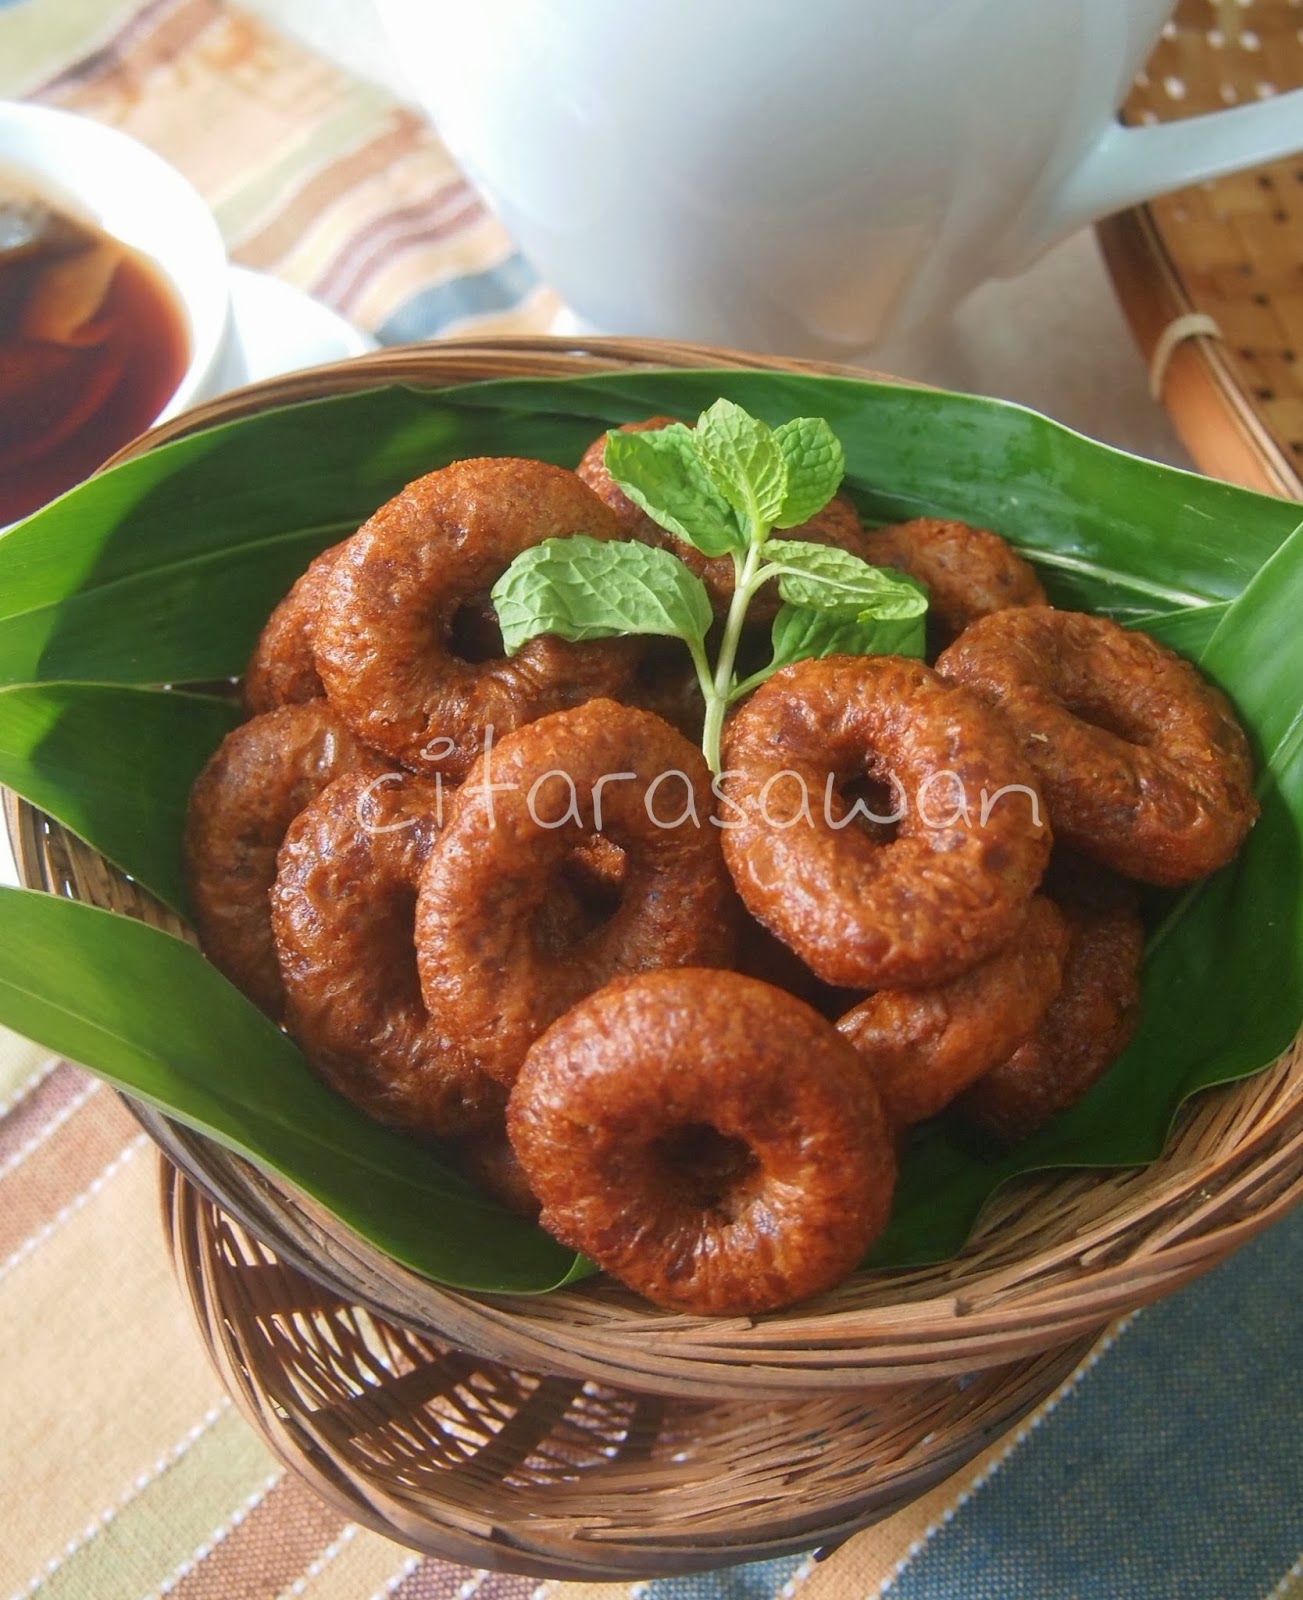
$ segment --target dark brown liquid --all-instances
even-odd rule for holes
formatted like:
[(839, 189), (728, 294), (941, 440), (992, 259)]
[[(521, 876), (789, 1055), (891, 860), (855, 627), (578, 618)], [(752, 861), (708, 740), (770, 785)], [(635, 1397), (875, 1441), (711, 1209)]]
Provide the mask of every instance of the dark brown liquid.
[(153, 265), (136, 252), (115, 244), (117, 259), (102, 296), (96, 296), (88, 319), (61, 337), (31, 336), (31, 308), (51, 273), (75, 271), (78, 252), (105, 246), (105, 236), (86, 224), (59, 217), (48, 247), (0, 254), (0, 525), (23, 517), (90, 475), (117, 450), (150, 425), (175, 390), (191, 359), (185, 313)]

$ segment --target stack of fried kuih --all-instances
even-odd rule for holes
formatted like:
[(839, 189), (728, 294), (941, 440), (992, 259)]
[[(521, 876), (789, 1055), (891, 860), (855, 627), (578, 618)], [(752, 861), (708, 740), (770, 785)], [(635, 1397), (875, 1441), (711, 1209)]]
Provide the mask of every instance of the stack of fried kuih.
[[(574, 472), (516, 458), (460, 461), (416, 481), (310, 566), (268, 621), (244, 679), (249, 719), (225, 740), (193, 787), (186, 849), (201, 938), (210, 959), (295, 1038), (321, 1077), (368, 1115), (451, 1148), (483, 1187), (658, 1304), (708, 1314), (771, 1310), (828, 1289), (852, 1271), (888, 1219), (903, 1131), (944, 1111), (1005, 1144), (1023, 1138), (1081, 1095), (1127, 1043), (1137, 1020), (1142, 937), (1134, 884), (1185, 885), (1228, 862), (1256, 818), (1248, 744), (1224, 697), (1176, 655), (1106, 620), (1050, 607), (1031, 569), (992, 532), (926, 519), (866, 533), (840, 497), (793, 534), (908, 573), (928, 587), (934, 666), (897, 656), (834, 655), (783, 667), (731, 713), (715, 775), (695, 742), (703, 707), (680, 647), (633, 636), (572, 642), (542, 633), (505, 658), (487, 592), (520, 551), (575, 532), (669, 548), (700, 576), (719, 615), (728, 609), (735, 567), (670, 537), (622, 494), (603, 467), (602, 436)], [(748, 627), (769, 622), (778, 603), (761, 593)]]

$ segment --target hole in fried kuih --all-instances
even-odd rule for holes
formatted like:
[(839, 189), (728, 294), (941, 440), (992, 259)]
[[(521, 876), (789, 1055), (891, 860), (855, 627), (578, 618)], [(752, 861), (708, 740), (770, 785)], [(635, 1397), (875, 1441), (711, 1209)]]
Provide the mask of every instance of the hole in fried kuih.
[(1273, 401), (1276, 397), (1275, 392), (1272, 388), (1263, 386), (1254, 388), (1255, 397), (1263, 401)]
[(1170, 99), (1181, 100), (1185, 98), (1186, 92), (1186, 86), (1183, 80), (1175, 76), (1166, 76), (1163, 81), (1164, 91)]
[(1256, 51), (1260, 49), (1260, 39), (1256, 32), (1247, 29), (1241, 31), (1239, 35), (1239, 42), (1242, 48), (1248, 51)]
[(1281, 359), (1289, 364), (1293, 364), (1296, 360), (1296, 354), (1293, 349), (1287, 348), (1280, 352)]
[[(903, 807), (901, 793), (885, 780), (867, 772), (853, 775), (835, 786), (829, 809), (834, 821), (840, 823), (845, 816), (853, 814), (852, 826), (878, 844), (888, 844), (897, 837)], [(812, 796), (812, 804), (822, 805), (823, 796)]]
[(1234, 86), (1227, 83), (1222, 83), (1219, 88), (1219, 96), (1224, 103), (1229, 104), (1236, 102), (1238, 98), (1238, 93)]
[(1272, 188), (1274, 184), (1273, 178), (1270, 174), (1264, 173), (1258, 175), (1257, 180), (1259, 186), (1268, 189)]
[(593, 835), (570, 851), (556, 870), (532, 922), (535, 947), (541, 952), (558, 957), (610, 922), (621, 902), (627, 865), (627, 854), (606, 835)]
[(455, 611), (449, 630), (448, 648), (451, 654), (463, 661), (472, 664), (501, 658), (504, 654), (501, 634), (495, 610), (486, 595), (463, 604)]
[(1283, 209), (1279, 208), (1272, 212), (1272, 219), (1281, 223), (1285, 223), (1289, 221), (1288, 213)]
[(391, 899), (381, 938), (389, 941), (389, 947), (395, 958), (387, 963), (387, 977), (394, 1004), (419, 1010), (422, 1006), (419, 974), (415, 958), (416, 890), (412, 888), (396, 891)]
[(723, 1134), (709, 1123), (690, 1123), (676, 1128), (654, 1141), (653, 1153), (666, 1170), (676, 1196), (689, 1206), (734, 1215), (736, 1203), (743, 1198), (746, 1181), (760, 1168), (757, 1158), (743, 1141)]
[(1206, 33), (1206, 38), (1210, 47), (1214, 49), (1219, 49), (1225, 44), (1225, 36), (1221, 29), (1215, 28), (1209, 28)]
[(1128, 708), (1114, 700), (1092, 695), (1086, 685), (1082, 685), (1082, 693), (1064, 697), (1065, 707), (1079, 720), (1114, 736), (1130, 744), (1146, 746), (1152, 736), (1152, 729), (1139, 719), (1127, 714)]

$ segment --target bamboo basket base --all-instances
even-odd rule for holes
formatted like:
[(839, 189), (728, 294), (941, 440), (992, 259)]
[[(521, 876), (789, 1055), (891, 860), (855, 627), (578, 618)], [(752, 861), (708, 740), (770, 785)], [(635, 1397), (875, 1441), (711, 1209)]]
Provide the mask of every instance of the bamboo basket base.
[(274, 1454), (350, 1518), (414, 1549), (474, 1567), (546, 1578), (617, 1580), (684, 1574), (833, 1545), (909, 1502), (969, 1461), (1058, 1387), (1083, 1359), (1096, 1334), (1027, 1359), (972, 1374), (787, 1401), (713, 1401), (636, 1392), (573, 1377), (531, 1374), (475, 1356), (375, 1316), (283, 1262), (162, 1158), (162, 1213), (175, 1267), (201, 1335), (227, 1389)]

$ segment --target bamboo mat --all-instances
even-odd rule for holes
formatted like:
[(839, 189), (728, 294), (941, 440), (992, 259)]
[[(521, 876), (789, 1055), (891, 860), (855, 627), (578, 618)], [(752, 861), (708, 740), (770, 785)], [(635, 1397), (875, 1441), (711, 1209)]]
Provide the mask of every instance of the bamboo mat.
[[(593, 1587), (489, 1574), (414, 1554), (349, 1522), (280, 1468), (233, 1409), (206, 1363), (167, 1265), (156, 1213), (155, 1154), (119, 1101), (82, 1072), (9, 1036), (0, 1036), (0, 1328), (6, 1360), (0, 1395), (0, 1482), (5, 1486), (0, 1599), (172, 1600), (472, 1600), (578, 1600)], [(1109, 1335), (1078, 1374), (1036, 1416), (923, 1500), (817, 1562), (810, 1553), (687, 1579), (596, 1588), (606, 1600), (859, 1600), (886, 1592), (903, 1600), (1126, 1597), (1241, 1600), (1303, 1591), (1303, 1439), (1296, 1379), (1303, 1357), (1295, 1288), (1303, 1267), (1303, 1217), (1296, 1214), (1204, 1280)], [(0, 0), (0, 93), (54, 103), (123, 126), (184, 169), (212, 203), (236, 260), (305, 289), (387, 343), (464, 331), (541, 331), (557, 307), (477, 201), (420, 115), (217, 0)]]
[[(1303, 114), (1299, 113), (1299, 154), (1172, 193), (1100, 222), (1099, 237), (1117, 292), (1153, 375), (1154, 387), (1200, 469), (1270, 493), (1303, 499)], [(1124, 119), (1137, 124), (1166, 123), (1303, 88), (1303, 12), (1296, 0), (1180, 0), (1124, 108)]]

